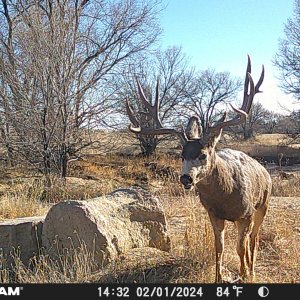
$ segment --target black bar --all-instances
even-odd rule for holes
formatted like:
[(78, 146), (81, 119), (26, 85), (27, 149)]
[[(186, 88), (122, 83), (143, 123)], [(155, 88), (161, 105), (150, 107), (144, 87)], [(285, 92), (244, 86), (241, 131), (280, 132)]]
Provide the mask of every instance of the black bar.
[(3, 296), (17, 296), (18, 299), (40, 299), (43, 297), (66, 297), (69, 299), (159, 299), (205, 299), (209, 300), (218, 299), (238, 299), (242, 300), (271, 299), (277, 299), (279, 295), (284, 295), (289, 299), (298, 299), (300, 294), (300, 284), (114, 284), (97, 284), (93, 283), (91, 284), (4, 284), (0, 285), (0, 298)]

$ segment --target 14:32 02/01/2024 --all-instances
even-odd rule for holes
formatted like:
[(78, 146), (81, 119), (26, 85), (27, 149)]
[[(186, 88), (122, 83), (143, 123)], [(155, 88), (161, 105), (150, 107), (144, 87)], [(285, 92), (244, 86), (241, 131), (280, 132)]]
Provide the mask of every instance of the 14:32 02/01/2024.
[(111, 286), (104, 286), (98, 287), (99, 297), (104, 298), (108, 298), (112, 296), (117, 297), (127, 298), (132, 297), (145, 298), (158, 297), (169, 298), (167, 297), (173, 298), (198, 297), (202, 297), (203, 293), (201, 285), (197, 287), (195, 286), (137, 286), (134, 285), (130, 287), (128, 286), (117, 286), (119, 287)]

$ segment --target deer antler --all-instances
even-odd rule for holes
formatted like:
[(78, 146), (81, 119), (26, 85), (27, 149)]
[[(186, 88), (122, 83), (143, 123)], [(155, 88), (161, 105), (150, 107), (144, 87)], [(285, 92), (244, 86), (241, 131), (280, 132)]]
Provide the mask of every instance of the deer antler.
[[(251, 108), (255, 94), (261, 92), (259, 89), (264, 79), (264, 67), (262, 64), (262, 71), (259, 80), (255, 86), (251, 74), (251, 60), (248, 54), (248, 60), (245, 79), (244, 88), (244, 96), (242, 105), (240, 109), (237, 108), (230, 104), (233, 110), (237, 113), (236, 117), (230, 120), (226, 121), (218, 122), (218, 124), (214, 126), (209, 128), (210, 133), (218, 132), (222, 129), (229, 126), (233, 126), (241, 124), (245, 122)], [(249, 95), (248, 93), (249, 90)]]
[(156, 89), (155, 100), (154, 105), (151, 105), (145, 94), (141, 85), (138, 79), (136, 79), (139, 94), (141, 103), (146, 109), (146, 111), (141, 113), (147, 116), (154, 121), (154, 128), (146, 127), (141, 126), (138, 121), (134, 114), (133, 110), (129, 103), (128, 98), (126, 101), (126, 108), (128, 116), (131, 122), (129, 126), (129, 130), (135, 134), (148, 135), (161, 135), (168, 134), (179, 135), (181, 139), (188, 140), (184, 132), (177, 131), (176, 129), (168, 128), (163, 128), (159, 115), (160, 102), (159, 99), (159, 80), (157, 80)]
[[(152, 106), (146, 96), (140, 83), (136, 78), (141, 104), (145, 107), (146, 111), (140, 113), (145, 115), (149, 120), (153, 120), (154, 124), (153, 128), (142, 126), (134, 114), (134, 112), (130, 105), (128, 100), (126, 100), (126, 107), (127, 113), (131, 122), (129, 129), (132, 133), (143, 135), (158, 135), (171, 134), (179, 136), (182, 142), (186, 142), (189, 140), (184, 131), (177, 131), (176, 129), (168, 128), (163, 128), (159, 115), (160, 102), (159, 99), (159, 81), (157, 81), (156, 90), (155, 101)], [(251, 74), (251, 61), (248, 54), (248, 60), (245, 79), (243, 103), (240, 109), (230, 104), (232, 108), (237, 114), (232, 120), (225, 121), (226, 114), (219, 120), (215, 126), (209, 127), (209, 135), (218, 132), (225, 127), (237, 125), (241, 124), (245, 122), (251, 108), (255, 94), (261, 92), (259, 89), (264, 79), (264, 66), (262, 66), (262, 71), (259, 80), (255, 86)]]

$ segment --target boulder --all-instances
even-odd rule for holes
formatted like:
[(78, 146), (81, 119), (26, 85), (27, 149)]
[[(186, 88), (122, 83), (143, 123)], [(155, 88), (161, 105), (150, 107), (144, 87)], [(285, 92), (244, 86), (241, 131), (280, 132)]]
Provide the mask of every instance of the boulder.
[(3, 257), (11, 263), (12, 255), (18, 255), (23, 263), (27, 264), (31, 257), (39, 253), (39, 249), (41, 245), (41, 238), (44, 216), (37, 217), (29, 217), (13, 219), (5, 220), (0, 222), (0, 250)]
[(52, 206), (47, 215), (43, 227), (42, 238), (42, 242), (47, 251), (52, 257), (56, 257), (60, 254), (82, 248), (94, 254), (95, 259), (100, 265), (104, 265), (113, 260), (118, 256), (125, 253), (132, 248), (149, 247), (154, 247), (163, 251), (170, 251), (170, 239), (168, 235), (166, 220), (163, 208), (158, 198), (139, 187), (131, 187), (126, 189), (119, 189), (105, 196), (82, 201), (65, 201)]

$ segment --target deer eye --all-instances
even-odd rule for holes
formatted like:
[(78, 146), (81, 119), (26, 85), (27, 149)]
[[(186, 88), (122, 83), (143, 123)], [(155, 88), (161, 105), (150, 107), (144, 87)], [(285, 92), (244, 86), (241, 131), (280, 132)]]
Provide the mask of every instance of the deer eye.
[(205, 154), (200, 154), (199, 158), (198, 156), (199, 160), (203, 160), (206, 159), (207, 155)]

